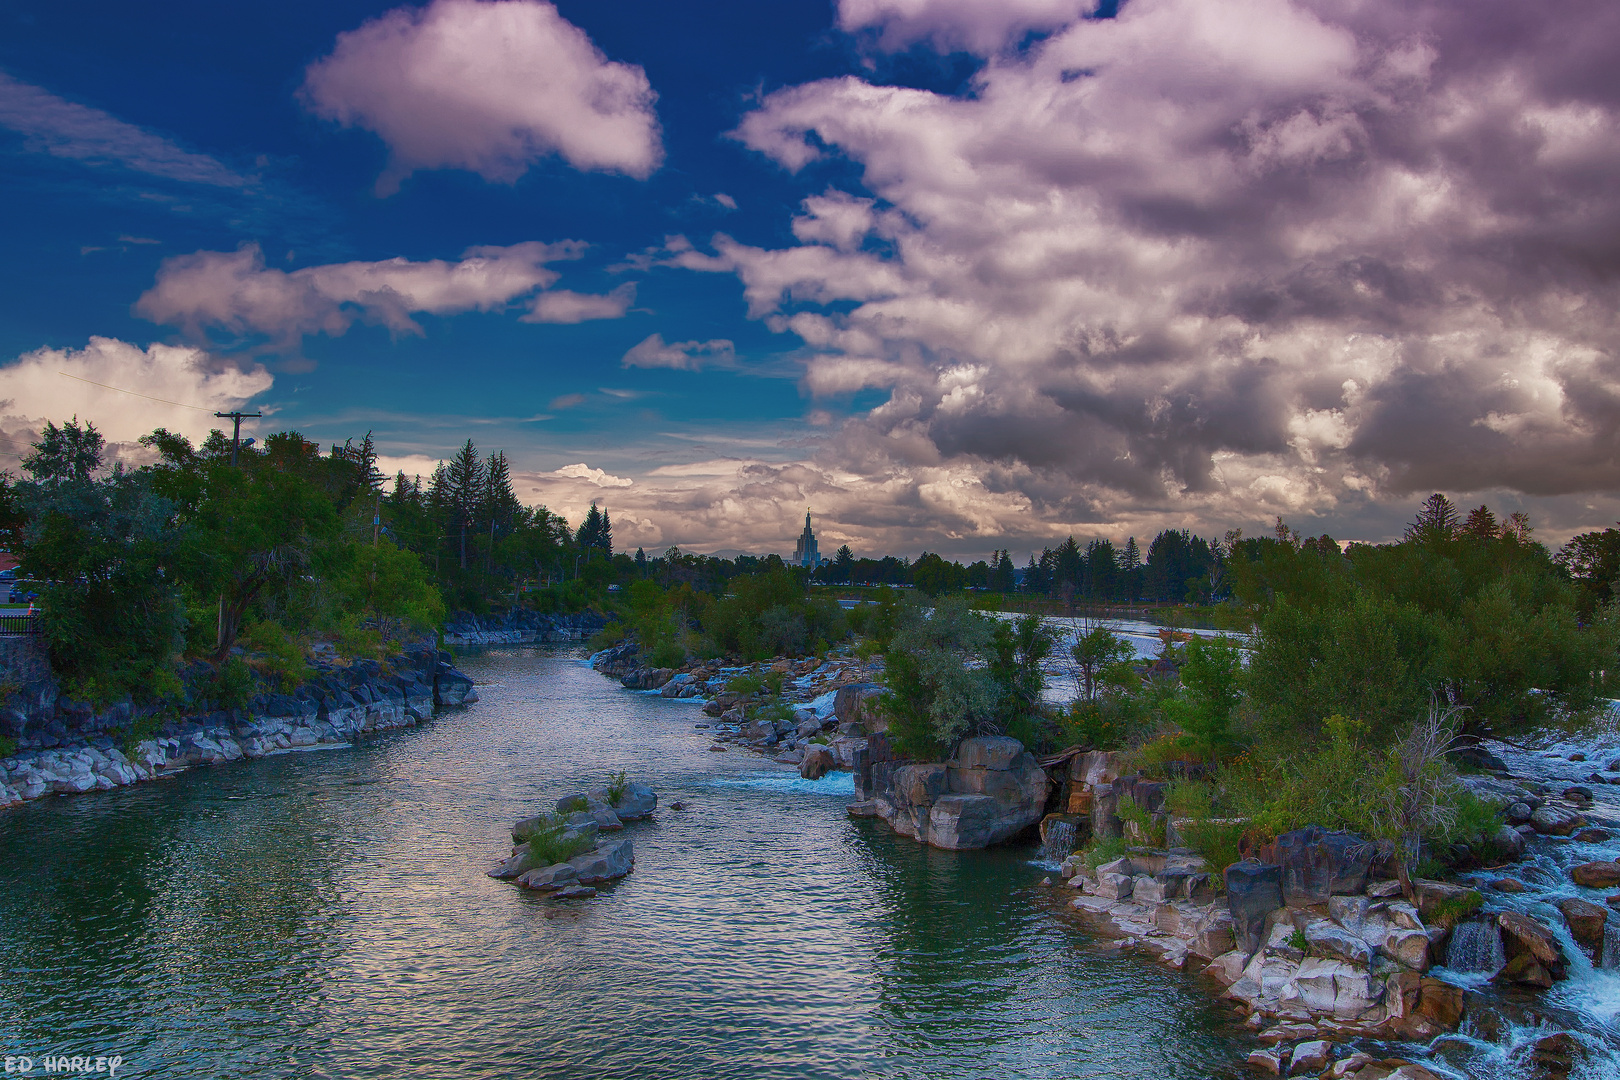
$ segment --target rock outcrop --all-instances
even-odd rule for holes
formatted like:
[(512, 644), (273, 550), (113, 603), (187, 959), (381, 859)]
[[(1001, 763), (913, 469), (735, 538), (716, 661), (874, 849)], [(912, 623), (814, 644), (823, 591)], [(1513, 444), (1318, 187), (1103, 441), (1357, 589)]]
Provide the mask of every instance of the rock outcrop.
[(953, 760), (942, 763), (901, 763), (891, 759), (879, 761), (870, 744), (858, 759), (857, 802), (869, 804), (856, 810), (884, 818), (895, 831), (932, 846), (954, 850), (984, 847), (1010, 840), (1042, 820), (1050, 786), (1044, 770), (1016, 739), (1005, 737), (976, 737), (962, 741)]
[(129, 748), (121, 732), (142, 716), (126, 701), (98, 711), (53, 693), (33, 695), (30, 700), (44, 710), (25, 713), (15, 709), (7, 722), (20, 751), (0, 762), (0, 808), (50, 794), (80, 793), (160, 778), (189, 767), (219, 764), (322, 745), (347, 744), (368, 733), (415, 725), (432, 717), (436, 707), (453, 707), (478, 701), (472, 681), (452, 666), (451, 656), (424, 640), (389, 660), (386, 665), (366, 658), (343, 663), (330, 655), (314, 659), (312, 677), (288, 693), (261, 692), (250, 697), (243, 708), (214, 708), (201, 696), (193, 697), (194, 712), (162, 723), (155, 735)]

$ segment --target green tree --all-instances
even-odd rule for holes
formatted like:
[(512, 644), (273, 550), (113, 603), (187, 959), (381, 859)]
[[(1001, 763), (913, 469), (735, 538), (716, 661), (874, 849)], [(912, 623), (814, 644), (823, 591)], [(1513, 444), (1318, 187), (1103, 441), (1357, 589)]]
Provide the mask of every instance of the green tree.
[(1233, 726), (1242, 698), (1240, 685), (1243, 673), (1241, 654), (1236, 641), (1223, 637), (1214, 638), (1195, 635), (1185, 646), (1180, 674), (1184, 695), (1174, 718), (1182, 729), (1182, 744), (1204, 760), (1213, 763), (1233, 745)]
[(32, 452), (22, 460), (22, 470), (36, 481), (46, 483), (71, 480), (86, 480), (101, 464), (104, 439), (91, 422), (81, 427), (75, 416), (59, 427), (47, 420), (39, 442), (32, 444)]
[(847, 584), (852, 582), (855, 559), (852, 551), (847, 544), (841, 546), (837, 551), (833, 560), (834, 579)]
[(11, 550), (20, 556), (22, 573), (43, 582), (40, 599), (42, 627), (54, 669), (65, 678), (69, 693), (101, 703), (127, 695), (152, 700), (178, 688), (171, 661), (181, 650), (186, 615), (174, 579), (175, 548), (184, 535), (173, 502), (152, 492), (150, 477), (116, 468), (104, 480), (91, 478), (101, 465), (101, 439), (92, 424), (81, 428), (72, 420), (58, 428), (48, 423), (44, 435), (23, 464), (30, 477), (6, 491)]
[(995, 633), (991, 620), (971, 610), (964, 595), (942, 597), (930, 611), (917, 602), (906, 603), (901, 612), (898, 627), (886, 655), (884, 703), (892, 719), (890, 731), (898, 749), (904, 756), (931, 759), (946, 757), (959, 741), (994, 720), (1000, 692), (992, 676), (982, 663)]
[(1134, 658), (1135, 650), (1129, 643), (1119, 638), (1111, 628), (1098, 624), (1077, 633), (1075, 642), (1070, 651), (1076, 663), (1076, 675), (1079, 686), (1079, 700), (1090, 703), (1099, 699), (1105, 685), (1111, 682), (1108, 674), (1119, 665), (1127, 663)]

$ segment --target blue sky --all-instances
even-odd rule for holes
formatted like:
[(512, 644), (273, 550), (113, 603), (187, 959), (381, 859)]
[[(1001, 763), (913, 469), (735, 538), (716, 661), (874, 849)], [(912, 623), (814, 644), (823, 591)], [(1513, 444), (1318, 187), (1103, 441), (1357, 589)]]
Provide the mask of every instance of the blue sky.
[(0, 9), (0, 427), (14, 449), (45, 419), (89, 415), (119, 444), (160, 423), (202, 434), (212, 408), (254, 407), (324, 443), (374, 430), (392, 465), (423, 472), (467, 438), (512, 457), (524, 497), (576, 517), (595, 498), (613, 510), (620, 545), (790, 551), (805, 504), (816, 508), (826, 551), (846, 540), (862, 553), (1025, 551), (1068, 535), (1147, 536), (1165, 527), (1264, 529), (1278, 514), (1308, 533), (1388, 537), (1430, 489), (1534, 514), (1549, 539), (1616, 518), (1616, 228), (1615, 162), (1619, 31), (1603, 4), (1572, 4), (1527, 26), (1513, 4), (1427, 1), (1385, 13), (1327, 0), (1133, 0), (1117, 11), (1080, 0), (858, 0), (700, 4), (445, 0), (419, 8), (382, 3), (125, 5), (14, 0)]

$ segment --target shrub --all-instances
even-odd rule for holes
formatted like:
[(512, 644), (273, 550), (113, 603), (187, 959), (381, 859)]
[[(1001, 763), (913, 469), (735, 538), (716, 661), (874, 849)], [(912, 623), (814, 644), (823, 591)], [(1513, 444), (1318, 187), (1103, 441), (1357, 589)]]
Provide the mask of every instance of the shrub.
[(0, 759), (9, 757), (16, 753), (17, 749), (17, 744), (15, 739), (9, 736), (0, 735)]
[(744, 695), (752, 695), (759, 692), (765, 684), (758, 674), (752, 671), (745, 671), (729, 678), (725, 684), (725, 688), (731, 692)]
[(686, 662), (687, 650), (677, 641), (666, 639), (654, 647), (649, 658), (649, 665), (655, 668), (676, 668), (681, 666)]
[(1163, 823), (1156, 820), (1128, 794), (1120, 798), (1116, 812), (1123, 822), (1136, 825), (1138, 831), (1147, 845), (1156, 847), (1163, 846), (1165, 839)]
[(1214, 805), (1214, 785), (1208, 782), (1179, 780), (1170, 784), (1166, 791), (1166, 808), (1174, 818), (1208, 819), (1215, 816)]
[(610, 776), (606, 785), (607, 800), (611, 806), (619, 807), (627, 790), (628, 784), (625, 771), (620, 771)]
[(207, 688), (207, 696), (220, 708), (245, 708), (255, 689), (255, 682), (252, 670), (240, 657), (232, 656), (217, 667)]
[(587, 648), (593, 653), (607, 649), (619, 644), (625, 639), (626, 633), (624, 625), (615, 619), (593, 633), (587, 641)]
[(555, 814), (544, 815), (532, 827), (526, 841), (531, 854), (537, 861), (537, 865), (544, 866), (563, 862), (594, 847), (594, 841), (570, 830), (565, 819)]
[(250, 625), (240, 639), (249, 651), (257, 654), (248, 659), (248, 664), (262, 675), (281, 692), (288, 693), (308, 679), (310, 670), (302, 647), (281, 625), (273, 621), (261, 620)]
[(1088, 871), (1095, 873), (1096, 868), (1126, 855), (1130, 845), (1123, 837), (1103, 837), (1094, 839), (1092, 843), (1080, 852), (1081, 858)]
[(1178, 832), (1185, 837), (1188, 845), (1205, 859), (1212, 885), (1219, 890), (1224, 890), (1224, 870), (1242, 859), (1242, 841), (1249, 827), (1243, 822), (1196, 820), (1178, 827)]

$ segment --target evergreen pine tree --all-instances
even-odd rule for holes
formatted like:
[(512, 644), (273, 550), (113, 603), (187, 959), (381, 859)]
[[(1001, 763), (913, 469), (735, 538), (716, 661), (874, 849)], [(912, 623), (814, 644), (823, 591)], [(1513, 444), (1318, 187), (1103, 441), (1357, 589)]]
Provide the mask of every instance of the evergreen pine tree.
[(448, 466), (448, 483), (453, 521), (459, 533), (459, 563), (462, 570), (467, 568), (466, 537), (484, 500), (484, 465), (472, 440), (469, 438)]
[(608, 512), (604, 509), (602, 513), (599, 540), (599, 546), (605, 557), (611, 559), (613, 554), (611, 521)]
[(593, 501), (586, 516), (579, 527), (576, 536), (576, 545), (588, 561), (600, 547), (602, 528), (602, 513)]
[[(367, 490), (376, 491), (381, 489), (384, 478), (376, 466), (378, 456), (376, 450), (372, 431), (368, 430), (359, 446), (349, 450), (349, 457), (355, 464), (359, 481)], [(346, 440), (345, 446), (348, 450), (349, 444)]]
[(1494, 514), (1487, 506), (1481, 505), (1470, 512), (1461, 530), (1463, 535), (1477, 539), (1494, 540), (1500, 536), (1500, 526)]
[(1458, 526), (1458, 515), (1454, 505), (1442, 493), (1435, 493), (1425, 500), (1415, 520), (1407, 527), (1403, 539), (1407, 541), (1427, 541), (1452, 538), (1456, 534)]

